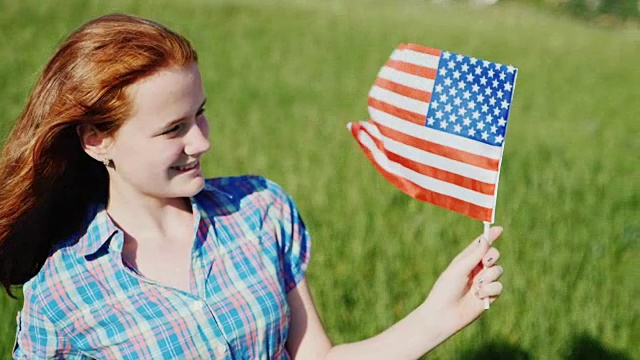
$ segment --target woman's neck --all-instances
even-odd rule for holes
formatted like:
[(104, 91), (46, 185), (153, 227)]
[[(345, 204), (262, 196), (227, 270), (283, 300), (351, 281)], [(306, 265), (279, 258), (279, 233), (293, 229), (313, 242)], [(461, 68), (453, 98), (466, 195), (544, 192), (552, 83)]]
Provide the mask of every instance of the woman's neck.
[(182, 238), (185, 228), (192, 228), (194, 220), (189, 198), (158, 198), (138, 193), (133, 194), (119, 189), (110, 188), (109, 198), (106, 209), (113, 221), (130, 237), (134, 238), (138, 241), (157, 241), (162, 242)]

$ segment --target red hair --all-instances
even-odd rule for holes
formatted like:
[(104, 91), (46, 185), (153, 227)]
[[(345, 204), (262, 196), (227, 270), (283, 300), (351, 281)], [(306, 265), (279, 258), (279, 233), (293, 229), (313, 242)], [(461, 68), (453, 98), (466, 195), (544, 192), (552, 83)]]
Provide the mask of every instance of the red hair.
[(131, 103), (126, 94), (127, 87), (169, 66), (184, 66), (197, 61), (196, 52), (185, 38), (157, 23), (137, 17), (116, 14), (101, 17), (86, 23), (68, 37), (47, 64), (28, 100), (25, 108), (2, 149), (0, 160), (0, 279), (8, 294), (12, 297), (11, 286), (23, 284), (36, 274), (56, 244), (79, 232), (86, 223), (86, 212), (90, 203), (108, 201), (108, 175), (103, 165), (86, 154), (82, 148), (76, 129), (81, 123), (90, 125), (107, 135), (113, 135), (130, 115)]

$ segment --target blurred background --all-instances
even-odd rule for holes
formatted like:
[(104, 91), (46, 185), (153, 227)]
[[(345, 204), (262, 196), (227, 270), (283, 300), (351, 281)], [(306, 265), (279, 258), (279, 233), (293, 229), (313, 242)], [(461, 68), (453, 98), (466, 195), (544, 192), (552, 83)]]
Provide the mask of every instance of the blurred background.
[[(432, 284), (454, 255), (483, 230), (481, 223), (410, 198), (385, 181), (368, 161), (345, 127), (347, 122), (367, 119), (367, 94), (381, 66), (399, 43), (412, 42), (519, 67), (519, 74), (508, 127), (495, 222), (506, 229), (497, 245), (502, 253), (504, 294), (481, 319), (426, 356), (437, 359), (640, 359), (639, 288), (640, 231), (639, 166), (640, 142), (640, 3), (636, 0), (351, 0), (254, 0), (22, 1), (0, 0), (0, 143), (4, 142), (41, 70), (62, 40), (82, 23), (105, 13), (122, 12), (153, 18), (187, 36), (197, 48), (208, 97), (207, 112), (212, 130), (212, 149), (203, 162), (208, 177), (250, 173), (265, 175), (282, 185), (295, 199), (313, 236), (313, 254), (307, 277), (326, 329), (334, 343), (353, 341), (374, 335), (399, 320), (424, 300)], [(15, 316), (23, 301), (0, 295), (0, 359), (10, 358), (15, 332)]]

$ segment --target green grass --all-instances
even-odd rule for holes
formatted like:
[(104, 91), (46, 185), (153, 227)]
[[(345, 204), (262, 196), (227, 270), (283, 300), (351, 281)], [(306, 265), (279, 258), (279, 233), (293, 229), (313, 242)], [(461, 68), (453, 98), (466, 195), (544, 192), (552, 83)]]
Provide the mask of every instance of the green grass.
[[(115, 11), (144, 15), (171, 26), (191, 39), (198, 50), (207, 93), (213, 147), (205, 162), (209, 177), (254, 172), (275, 180), (294, 196), (315, 241), (308, 276), (319, 312), (333, 342), (353, 341), (378, 333), (405, 315), (423, 300), (437, 276), (456, 252), (483, 229), (481, 223), (411, 199), (393, 188), (370, 165), (346, 129), (345, 122), (366, 119), (366, 95), (380, 67), (399, 42), (415, 42), (517, 66), (520, 70), (509, 126), (495, 222), (506, 229), (499, 245), (503, 258), (505, 293), (485, 316), (430, 354), (433, 359), (495, 358), (548, 359), (607, 358), (639, 358), (640, 329), (639, 316), (640, 201), (639, 197), (640, 71), (640, 30), (632, 28), (598, 28), (575, 20), (512, 4), (483, 9), (460, 6), (439, 6), (420, 0), (315, 1), (311, 0), (251, 1), (171, 0), (42, 2), (0, 0), (0, 134), (3, 139), (16, 119), (37, 76), (63, 36), (93, 16)], [(15, 313), (23, 304), (0, 295), (0, 358), (9, 358), (15, 330)]]

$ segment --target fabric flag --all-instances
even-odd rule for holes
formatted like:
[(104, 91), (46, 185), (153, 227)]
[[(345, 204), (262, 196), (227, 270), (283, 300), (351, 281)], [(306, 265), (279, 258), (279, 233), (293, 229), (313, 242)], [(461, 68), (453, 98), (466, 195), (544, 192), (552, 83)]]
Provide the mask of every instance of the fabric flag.
[(401, 44), (380, 71), (368, 96), (369, 121), (350, 123), (348, 127), (366, 154), (383, 176), (402, 191), (415, 198), (493, 224), (498, 184), (507, 123), (517, 72), (517, 68), (414, 44)]

